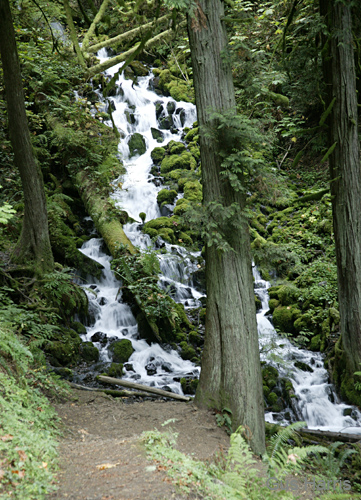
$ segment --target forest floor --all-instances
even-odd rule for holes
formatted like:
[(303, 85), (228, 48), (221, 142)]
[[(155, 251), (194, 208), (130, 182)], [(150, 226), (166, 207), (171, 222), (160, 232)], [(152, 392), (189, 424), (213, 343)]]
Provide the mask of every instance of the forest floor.
[[(213, 412), (197, 409), (192, 403), (173, 402), (158, 400), (146, 400), (142, 402), (130, 402), (120, 399), (115, 399), (100, 392), (76, 390), (72, 389), (72, 398), (60, 404), (55, 405), (62, 422), (63, 436), (60, 445), (60, 469), (57, 479), (59, 489), (47, 498), (54, 500), (162, 500), (199, 498), (191, 495), (186, 496), (179, 492), (166, 474), (164, 464), (150, 463), (139, 438), (143, 431), (172, 429), (178, 436), (176, 448), (196, 459), (205, 460), (214, 458), (229, 446), (229, 438), (224, 429), (217, 426)], [(175, 419), (163, 429), (162, 424), (171, 419)]]

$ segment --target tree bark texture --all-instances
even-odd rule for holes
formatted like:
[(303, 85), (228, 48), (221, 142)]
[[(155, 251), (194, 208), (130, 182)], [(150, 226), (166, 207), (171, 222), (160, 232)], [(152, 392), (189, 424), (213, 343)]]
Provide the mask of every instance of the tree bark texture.
[(13, 260), (22, 263), (35, 264), (35, 271), (38, 273), (50, 271), (54, 265), (49, 236), (46, 202), (42, 175), (41, 171), (34, 158), (26, 114), (20, 68), (10, 7), (8, 0), (0, 0), (0, 50), (5, 86), (10, 138), (14, 154), (14, 162), (20, 173), (24, 196), (24, 215), (21, 235), (13, 254)]
[(361, 190), (360, 147), (358, 135), (358, 117), (354, 53), (352, 35), (351, 2), (347, 0), (341, 2), (326, 0), (320, 0), (321, 13), (325, 18), (329, 31), (329, 36), (324, 49), (324, 73), (328, 90), (329, 103), (335, 98), (335, 102), (329, 120), (329, 145), (337, 144), (329, 159), (333, 215), (333, 222), (335, 239), (338, 277), (338, 291), (342, 341), (346, 359), (346, 366), (350, 374), (360, 369), (361, 356)]
[[(239, 220), (239, 225), (232, 221), (223, 224), (222, 230), (233, 250), (221, 252), (213, 245), (206, 248), (206, 277), (207, 299), (206, 332), (200, 380), (195, 399), (199, 406), (217, 407), (221, 411), (224, 406), (232, 411), (232, 423), (234, 430), (240, 425), (244, 426), (254, 452), (261, 455), (265, 450), (265, 434), (262, 384), (251, 264), (250, 243), (246, 220)], [(202, 170), (203, 203), (220, 202), (225, 208), (233, 204), (243, 207), (245, 202), (244, 196), (234, 191), (226, 180), (221, 180), (221, 158), (219, 154), (222, 144), (212, 139), (207, 132), (218, 125), (211, 115), (211, 111), (222, 112), (236, 108), (231, 68), (224, 58), (227, 47), (227, 35), (221, 20), (224, 15), (223, 5), (220, 0), (200, 0), (194, 19), (188, 18), (188, 28), (191, 51), (198, 120), (200, 128), (200, 143)]]

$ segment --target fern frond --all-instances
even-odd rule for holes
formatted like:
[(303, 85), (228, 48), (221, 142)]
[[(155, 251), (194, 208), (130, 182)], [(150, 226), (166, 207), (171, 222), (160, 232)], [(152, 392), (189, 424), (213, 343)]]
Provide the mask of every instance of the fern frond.
[(281, 447), (285, 445), (291, 438), (299, 442), (299, 438), (296, 432), (300, 429), (306, 427), (306, 422), (296, 422), (286, 427), (273, 436), (270, 442), (270, 455), (271, 461), (275, 455)]

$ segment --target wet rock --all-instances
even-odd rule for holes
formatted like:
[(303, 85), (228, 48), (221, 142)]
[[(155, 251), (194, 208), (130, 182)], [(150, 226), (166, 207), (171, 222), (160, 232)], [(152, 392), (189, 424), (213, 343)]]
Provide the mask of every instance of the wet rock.
[(159, 128), (165, 130), (170, 130), (174, 125), (173, 120), (171, 116), (167, 116), (159, 119)]
[(99, 359), (99, 350), (94, 346), (92, 342), (83, 342), (80, 346), (80, 354), (83, 360), (87, 362), (88, 363), (93, 363), (98, 361)]
[(176, 110), (176, 114), (180, 115), (179, 116), (182, 127), (184, 127), (185, 122), (186, 118), (186, 113), (184, 109), (183, 108), (179, 108)]
[(135, 374), (130, 377), (134, 380), (139, 380), (141, 377), (141, 375), (139, 374)]
[(151, 362), (152, 363), (148, 363), (145, 367), (146, 371), (147, 371), (147, 375), (150, 376), (155, 375), (157, 371), (157, 368), (155, 364)]
[(312, 373), (314, 372), (313, 368), (308, 365), (305, 363), (300, 361), (296, 361), (294, 364), (295, 367), (301, 370), (306, 372), (310, 372)]
[(166, 372), (169, 373), (173, 372), (173, 370), (171, 364), (172, 363), (164, 362), (161, 365), (161, 369)]
[(351, 408), (345, 408), (343, 411), (343, 416), (351, 416), (352, 414), (353, 409)]
[(134, 372), (135, 371), (133, 367), (133, 364), (129, 363), (126, 363), (123, 365), (125, 370), (130, 372)]
[(134, 114), (127, 110), (125, 110), (125, 113), (128, 123), (131, 124), (131, 125), (136, 123), (136, 119)]
[(103, 306), (107, 304), (108, 302), (108, 301), (105, 297), (101, 297), (99, 300), (99, 302), (98, 302), (100, 306)]
[(164, 114), (164, 106), (162, 102), (163, 101), (156, 101), (155, 104), (156, 115), (157, 121), (161, 115)]
[(176, 103), (173, 101), (171, 101), (167, 103), (167, 110), (169, 115), (173, 114), (175, 111), (176, 107)]
[(132, 157), (138, 155), (143, 155), (146, 151), (146, 142), (144, 137), (139, 133), (134, 133), (130, 138), (128, 143), (129, 151), (129, 156)]
[(153, 139), (157, 140), (157, 142), (162, 143), (164, 139), (164, 133), (157, 129), (152, 127), (151, 130), (151, 132)]
[(171, 392), (173, 392), (171, 388), (169, 386), (165, 385), (166, 386), (162, 386), (161, 389), (167, 392), (173, 393)]
[(97, 332), (91, 336), (91, 341), (94, 342), (98, 342), (103, 346), (105, 346), (107, 344), (108, 340), (108, 338), (106, 334), (102, 332), (98, 331), (100, 332)]

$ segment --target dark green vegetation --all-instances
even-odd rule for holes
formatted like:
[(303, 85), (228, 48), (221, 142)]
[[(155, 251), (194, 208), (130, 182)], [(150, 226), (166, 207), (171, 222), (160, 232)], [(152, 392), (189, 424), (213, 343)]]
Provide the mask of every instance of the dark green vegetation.
[[(179, 350), (182, 357), (199, 363), (202, 354), (206, 307), (188, 315), (157, 284), (157, 260), (154, 254), (139, 255), (121, 230), (128, 215), (117, 210), (109, 197), (110, 183), (123, 172), (117, 150), (118, 132), (102, 124), (112, 109), (102, 110), (91, 82), (85, 78), (85, 66), (105, 95), (112, 92), (97, 63), (91, 44), (83, 44), (83, 62), (78, 42), (95, 17), (88, 3), (69, 4), (75, 24), (72, 37), (79, 59), (69, 44), (53, 46), (48, 26), (33, 3), (22, 1), (19, 9), (11, 2), (33, 155), (43, 178), (53, 262), (39, 273), (39, 265), (18, 264), (12, 256), (27, 217), (28, 199), (23, 190), (11, 143), (3, 71), (0, 75), (0, 249), (2, 260), (0, 272), (0, 318), (3, 326), (0, 348), (0, 371), (3, 394), (0, 411), (19, 416), (2, 424), (2, 435), (12, 434), (14, 447), (5, 453), (5, 445), (0, 455), (7, 491), (17, 487), (23, 498), (40, 498), (46, 490), (54, 454), (50, 410), (40, 390), (47, 394), (54, 383), (43, 367), (45, 362), (65, 378), (72, 379), (72, 368), (79, 363), (95, 364), (100, 356), (95, 346), (80, 339), (85, 327), (74, 319), (76, 314), (87, 322), (87, 302), (85, 294), (73, 281), (73, 270), (97, 276), (101, 269), (77, 249), (88, 239), (89, 229), (82, 218), (89, 213), (114, 257), (113, 267), (124, 282), (124, 296), (134, 310), (143, 338), (166, 343)], [(232, 69), (238, 117), (218, 113), (214, 117), (218, 124), (217, 134), (203, 137), (218, 145), (223, 167), (220, 174), (246, 202), (242, 214), (231, 205), (226, 213), (215, 203), (202, 209), (203, 189), (199, 123), (186, 131), (182, 140), (152, 150), (153, 174), (164, 183), (157, 200), (165, 215), (151, 222), (142, 213), (143, 231), (154, 238), (204, 251), (213, 245), (217, 253), (227, 250), (226, 240), (220, 229), (219, 218), (225, 217), (237, 226), (245, 215), (250, 229), (252, 253), (263, 277), (272, 281), (270, 307), (276, 329), (304, 347), (325, 353), (329, 371), (345, 399), (361, 406), (361, 377), (356, 363), (350, 373), (349, 352), (353, 342), (343, 343), (337, 289), (337, 264), (332, 214), (335, 192), (331, 198), (328, 169), (333, 153), (329, 140), (330, 120), (337, 107), (327, 93), (322, 65), (327, 59), (324, 28), (317, 2), (251, 2), (240, 0), (224, 13), (231, 48), (223, 55)], [(178, 100), (194, 102), (193, 75), (183, 13), (172, 12), (178, 32), (168, 30), (169, 8), (160, 7), (160, 19), (151, 23), (155, 8), (143, 5), (136, 13), (133, 5), (111, 2), (96, 30), (99, 42), (122, 35), (110, 44), (128, 65), (127, 76), (135, 81), (153, 65), (155, 89)], [(275, 412), (294, 396), (289, 381), (280, 379), (273, 367), (262, 366), (264, 405)], [(114, 343), (112, 349), (113, 360), (107, 374), (119, 377), (131, 351)], [(29, 442), (22, 441), (32, 421), (50, 438), (39, 451), (35, 430)], [(66, 25), (65, 11), (50, 1), (44, 8), (48, 18)], [(360, 59), (360, 12), (353, 12), (354, 58)], [(345, 238), (359, 227), (357, 209), (350, 222), (343, 224)], [(133, 135), (130, 146), (135, 156), (144, 150), (144, 138)], [(197, 381), (181, 379), (182, 388), (188, 393), (195, 393)], [(202, 28), (205, 20), (200, 9), (190, 29)], [(358, 142), (356, 116), (347, 118), (353, 128), (353, 138)], [(199, 281), (204, 283), (203, 261), (199, 260)], [(139, 47), (129, 49), (130, 40), (141, 43)], [(351, 305), (345, 300), (343, 317)], [(360, 65), (355, 68), (359, 86)], [(177, 193), (184, 194), (173, 207)], [(332, 188), (339, 179), (334, 173)]]

